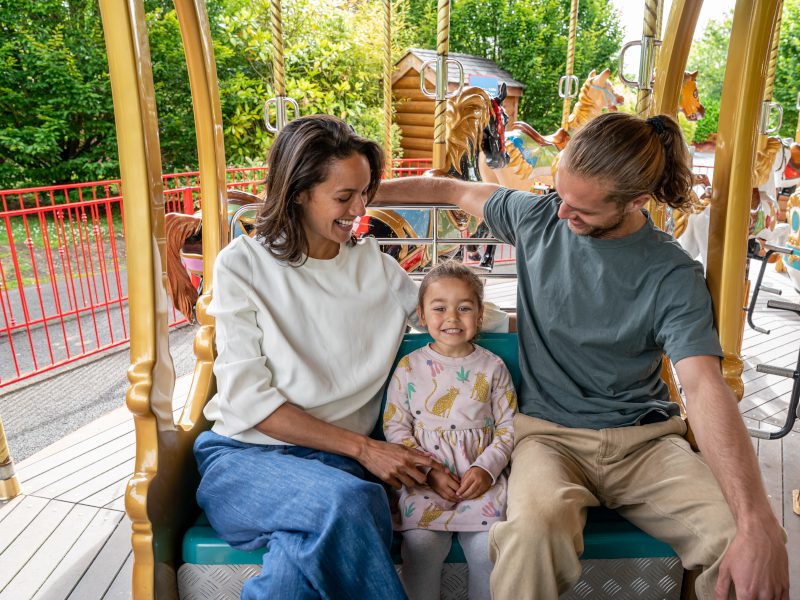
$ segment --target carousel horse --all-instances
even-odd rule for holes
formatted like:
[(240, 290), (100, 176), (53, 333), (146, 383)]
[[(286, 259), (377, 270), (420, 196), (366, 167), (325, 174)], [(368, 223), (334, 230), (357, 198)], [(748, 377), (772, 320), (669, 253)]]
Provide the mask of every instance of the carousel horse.
[[(485, 155), (488, 163), (501, 168), (508, 162), (503, 133), (508, 118), (501, 105), (508, 91), (504, 83), (496, 96), (492, 97), (481, 88), (467, 87), (453, 100), (448, 101), (446, 117), (447, 121), (448, 141), (444, 170), (430, 171), (425, 175), (457, 177), (466, 180), (479, 180), (478, 155)], [(434, 223), (430, 210), (381, 209), (368, 208), (365, 216), (360, 219), (356, 229), (357, 237), (369, 235), (380, 238), (405, 238), (432, 237)], [(438, 222), (438, 236), (444, 238), (484, 237), (486, 230), (481, 221), (460, 210), (442, 210)], [(392, 255), (408, 273), (429, 264), (431, 257), (429, 245), (403, 245), (387, 243), (382, 245), (382, 251)], [(439, 257), (452, 257), (462, 251), (460, 246), (442, 243), (438, 248)], [(481, 267), (492, 268), (494, 246), (489, 246), (481, 258)], [(477, 256), (477, 246), (467, 246), (472, 258)]]
[(794, 193), (788, 198), (787, 205), (787, 209), (788, 225), (790, 229), (787, 242), (785, 246), (794, 252), (790, 255), (783, 255), (781, 263), (787, 272), (794, 288), (800, 293), (800, 187), (798, 187)]
[[(757, 152), (752, 178), (756, 185), (753, 189), (750, 210), (749, 238), (760, 248), (759, 254), (763, 254), (763, 247), (766, 243), (783, 246), (786, 242), (790, 227), (779, 219), (778, 191), (795, 186), (800, 182), (800, 144), (776, 137), (770, 137), (764, 150)], [(699, 256), (704, 263), (707, 250), (710, 205), (688, 215), (685, 230), (680, 232), (676, 224), (675, 236), (686, 251), (695, 258)]]
[(610, 69), (606, 69), (598, 74), (593, 69), (581, 88), (575, 105), (569, 117), (565, 128), (560, 128), (551, 136), (543, 136), (527, 123), (520, 121), (513, 122), (507, 129), (505, 142), (510, 159), (507, 168), (493, 168), (484, 161), (480, 161), (480, 173), (483, 181), (497, 183), (505, 187), (530, 191), (538, 183), (553, 188), (553, 166), (559, 153), (569, 141), (570, 133), (576, 132), (590, 120), (601, 113), (603, 109), (614, 111), (625, 99), (615, 91), (609, 81)]
[(698, 71), (692, 72), (684, 72), (679, 98), (679, 111), (683, 112), (688, 121), (695, 121), (702, 120), (705, 115), (705, 111), (704, 107), (700, 101), (696, 80)]
[[(195, 321), (194, 309), (202, 284), (203, 264), (202, 241), (202, 222), (201, 211), (192, 214), (176, 213), (166, 213), (165, 219), (166, 255), (168, 292), (176, 309), (185, 316), (190, 323)], [(227, 193), (227, 213), (231, 240), (238, 235), (252, 235), (255, 230), (255, 208), (245, 213), (241, 209), (246, 206), (263, 202), (262, 198), (243, 190), (229, 189)], [(199, 288), (193, 283), (193, 279), (200, 282)]]
[[(558, 154), (569, 141), (569, 132), (575, 133), (604, 109), (614, 111), (625, 99), (616, 93), (609, 81), (610, 69), (605, 69), (598, 76), (594, 70), (582, 87), (577, 102), (568, 120), (566, 129), (560, 129), (551, 136), (543, 136), (525, 122), (517, 121), (508, 128), (506, 139), (510, 160), (508, 168), (503, 171), (489, 171), (489, 165), (481, 164), (481, 174), (484, 181), (490, 181), (508, 187), (530, 191), (537, 183), (552, 189)], [(698, 72), (684, 72), (679, 101), (679, 110), (684, 112), (688, 120), (695, 121), (704, 118), (705, 110), (699, 98), (696, 80)]]

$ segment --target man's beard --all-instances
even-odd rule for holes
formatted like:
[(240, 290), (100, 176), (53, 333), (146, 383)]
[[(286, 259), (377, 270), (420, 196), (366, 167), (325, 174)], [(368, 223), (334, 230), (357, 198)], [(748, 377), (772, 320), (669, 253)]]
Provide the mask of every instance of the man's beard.
[(585, 236), (597, 238), (602, 238), (607, 237), (608, 234), (619, 228), (625, 219), (625, 212), (621, 209), (612, 222), (606, 225), (600, 226), (588, 226), (588, 229), (578, 232), (573, 230), (573, 233), (580, 236)]

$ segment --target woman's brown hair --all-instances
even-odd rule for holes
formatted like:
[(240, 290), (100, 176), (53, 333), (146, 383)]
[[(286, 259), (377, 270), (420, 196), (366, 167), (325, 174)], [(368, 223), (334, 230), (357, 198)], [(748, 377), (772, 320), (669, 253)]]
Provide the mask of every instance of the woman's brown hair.
[(279, 133), (269, 153), (265, 201), (258, 215), (256, 223), (256, 234), (275, 258), (294, 266), (302, 265), (308, 253), (308, 244), (302, 223), (303, 207), (299, 200), (302, 195), (327, 179), (331, 164), (336, 160), (346, 159), (354, 154), (361, 154), (368, 160), (370, 171), (370, 181), (367, 191), (368, 202), (372, 200), (379, 185), (383, 168), (383, 152), (377, 143), (357, 135), (351, 127), (341, 119), (327, 115), (314, 115), (298, 118), (289, 122)]
[(650, 195), (658, 202), (666, 204), (674, 208), (689, 208), (692, 203), (690, 194), (692, 181), (688, 149), (679, 125), (671, 116), (659, 115), (645, 120), (632, 115), (616, 112), (608, 112), (592, 120), (569, 141), (560, 160), (559, 168), (565, 168), (571, 173), (584, 177), (602, 179), (609, 187), (609, 200), (624, 205), (642, 195)]

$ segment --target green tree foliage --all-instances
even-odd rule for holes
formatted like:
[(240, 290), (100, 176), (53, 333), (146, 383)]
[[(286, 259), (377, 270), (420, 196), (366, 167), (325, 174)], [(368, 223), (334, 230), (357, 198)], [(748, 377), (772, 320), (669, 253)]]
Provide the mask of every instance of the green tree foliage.
[(699, 142), (705, 141), (711, 133), (717, 132), (719, 115), (720, 101), (727, 59), (729, 41), (732, 23), (732, 16), (729, 12), (718, 20), (709, 22), (699, 41), (694, 43), (689, 56), (687, 69), (691, 71), (698, 70), (697, 85), (700, 99), (705, 108), (705, 118), (697, 122), (694, 141)]
[(783, 124), (780, 130), (780, 136), (795, 138), (795, 132), (798, 127), (798, 116), (797, 102), (800, 89), (800, 0), (785, 0), (782, 17), (779, 54), (776, 70), (773, 101), (781, 103), (784, 111)]
[[(113, 110), (101, 20), (96, 0), (0, 0), (0, 188), (91, 180), (118, 176)], [(380, 141), (383, 136), (383, 2), (360, 0), (300, 0), (283, 4), (287, 94), (299, 100), (301, 115), (323, 112), (344, 117), (359, 133)], [(556, 90), (566, 59), (569, 0), (455, 0), (452, 15), (452, 49), (491, 58), (526, 85), (520, 115), (546, 134), (558, 126), (561, 112)], [(207, 3), (219, 80), (228, 165), (261, 164), (273, 138), (263, 124), (264, 101), (274, 95), (269, 3), (264, 0), (219, 0)], [(171, 0), (145, 0), (159, 122), (163, 170), (169, 172), (196, 168), (197, 157), (190, 91), (177, 18)], [(603, 0), (581, 0), (575, 72), (583, 79), (591, 69), (611, 66), (622, 36), (614, 10)], [(394, 0), (394, 57), (396, 61), (410, 46), (436, 47), (436, 0)], [(399, 154), (399, 134), (395, 126), (392, 144)]]
[[(697, 124), (694, 141), (705, 141), (709, 134), (717, 131), (721, 96), (732, 24), (732, 14), (726, 14), (718, 20), (709, 22), (700, 40), (694, 44), (689, 57), (689, 70), (699, 69), (698, 82), (698, 90), (706, 111), (706, 117)], [(798, 116), (796, 105), (797, 94), (800, 89), (800, 0), (785, 0), (783, 7), (779, 50), (773, 94), (773, 101), (781, 103), (784, 111), (783, 125), (780, 130), (780, 135), (786, 137), (794, 137)]]
[(0, 187), (4, 188), (76, 180), (89, 180), (115, 176), (118, 172), (114, 134), (113, 108), (107, 72), (105, 48), (96, 0), (1, 0), (0, 5)]
[[(569, 0), (454, 0), (451, 11), (450, 51), (467, 53), (491, 59), (526, 86), (520, 105), (520, 117), (544, 133), (550, 133), (560, 126), (562, 103), (557, 94), (559, 78), (565, 73), (570, 4)], [(612, 4), (603, 0), (581, 0), (579, 6), (574, 71), (582, 84), (591, 69), (601, 70), (608, 67), (615, 71), (622, 37), (618, 16)], [(435, 48), (436, 34), (436, 0), (409, 0), (404, 12), (409, 31), (403, 41), (410, 46)]]

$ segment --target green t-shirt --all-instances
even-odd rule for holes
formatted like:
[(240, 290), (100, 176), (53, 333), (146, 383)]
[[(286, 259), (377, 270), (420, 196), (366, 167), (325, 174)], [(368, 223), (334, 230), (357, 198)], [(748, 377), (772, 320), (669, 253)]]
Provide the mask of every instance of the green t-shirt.
[(675, 363), (689, 356), (710, 355), (723, 356), (713, 323), (712, 308), (701, 265), (689, 257), (672, 237), (656, 228), (650, 219), (639, 231), (619, 239), (601, 239), (573, 234), (557, 215), (560, 200), (556, 193), (541, 197), (515, 190), (501, 189), (494, 193), (484, 208), (486, 222), (496, 237), (516, 247), (518, 282), (518, 320), (521, 378), (518, 394), (520, 412), (566, 426), (596, 429), (632, 425), (649, 413), (679, 415), (678, 406), (670, 402), (668, 390), (660, 378), (662, 352)]

